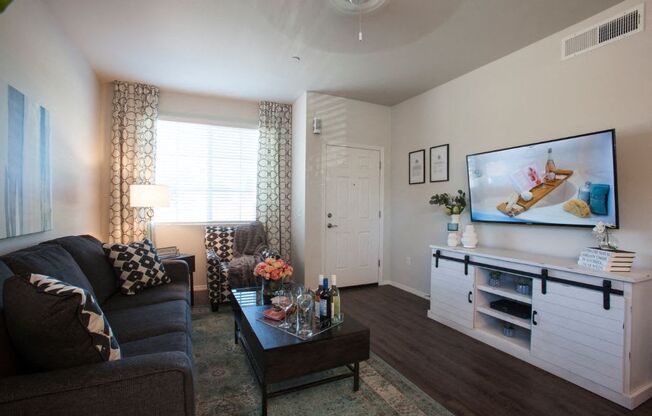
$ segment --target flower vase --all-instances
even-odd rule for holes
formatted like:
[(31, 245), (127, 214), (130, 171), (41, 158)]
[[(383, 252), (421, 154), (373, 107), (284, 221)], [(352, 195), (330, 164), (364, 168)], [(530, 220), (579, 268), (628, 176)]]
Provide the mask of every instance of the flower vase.
[(459, 243), (459, 237), (458, 233), (459, 229), (460, 214), (452, 214), (450, 222), (447, 225), (447, 231), (449, 232), (447, 241), (447, 245), (451, 247), (456, 247)]
[(269, 279), (263, 279), (262, 283), (263, 305), (272, 305), (272, 299), (275, 295), (277, 291), (281, 289), (283, 283), (282, 280), (276, 280), (276, 281)]

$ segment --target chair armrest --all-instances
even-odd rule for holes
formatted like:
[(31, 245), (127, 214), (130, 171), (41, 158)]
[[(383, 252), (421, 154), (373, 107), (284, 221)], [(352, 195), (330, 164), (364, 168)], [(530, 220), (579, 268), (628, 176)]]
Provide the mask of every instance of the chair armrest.
[(194, 416), (194, 397), (192, 363), (188, 356), (181, 352), (167, 352), (125, 358), (120, 360), (82, 366), (61, 370), (15, 376), (0, 379), (0, 414), (97, 415), (152, 415), (156, 414)]
[(189, 268), (186, 262), (182, 260), (170, 259), (164, 259), (163, 263), (166, 272), (169, 276), (172, 282), (183, 282), (189, 285)]

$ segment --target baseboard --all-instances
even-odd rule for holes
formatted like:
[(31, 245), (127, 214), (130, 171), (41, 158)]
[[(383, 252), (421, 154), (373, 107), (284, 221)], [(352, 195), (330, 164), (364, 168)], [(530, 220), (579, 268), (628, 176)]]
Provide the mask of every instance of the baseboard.
[(399, 289), (415, 295), (427, 300), (431, 299), (429, 294), (413, 288), (401, 283), (390, 281), (385, 280), (380, 282), (379, 285), (390, 285)]

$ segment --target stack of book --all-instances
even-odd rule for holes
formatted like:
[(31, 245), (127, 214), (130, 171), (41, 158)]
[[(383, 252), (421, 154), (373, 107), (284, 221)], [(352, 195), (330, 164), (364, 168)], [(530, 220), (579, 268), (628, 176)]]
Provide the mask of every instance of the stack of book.
[(158, 254), (160, 258), (166, 258), (175, 257), (179, 256), (179, 251), (177, 247), (175, 246), (172, 246), (168, 247), (163, 247), (157, 248), (157, 254)]
[(605, 250), (591, 247), (583, 250), (578, 261), (578, 265), (589, 268), (594, 270), (612, 272), (630, 272), (635, 256), (635, 252), (620, 250)]

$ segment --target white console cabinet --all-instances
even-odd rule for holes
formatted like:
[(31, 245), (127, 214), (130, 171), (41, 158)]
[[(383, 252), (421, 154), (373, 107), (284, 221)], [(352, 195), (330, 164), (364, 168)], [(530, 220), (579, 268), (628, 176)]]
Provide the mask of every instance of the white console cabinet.
[[(432, 245), (431, 302), (428, 316), (433, 319), (631, 409), (652, 397), (652, 300), (652, 278), (649, 273), (607, 273), (580, 268), (572, 260), (547, 257), (512, 251), (485, 248), (465, 249)], [(491, 303), (504, 299), (517, 302), (526, 310), (527, 316), (517, 316), (491, 307)], [(500, 286), (491, 285), (489, 281), (491, 271), (500, 271)], [(517, 283), (527, 283), (531, 288), (528, 294), (515, 291)], [(510, 337), (503, 335), (503, 326), (511, 328)]]

